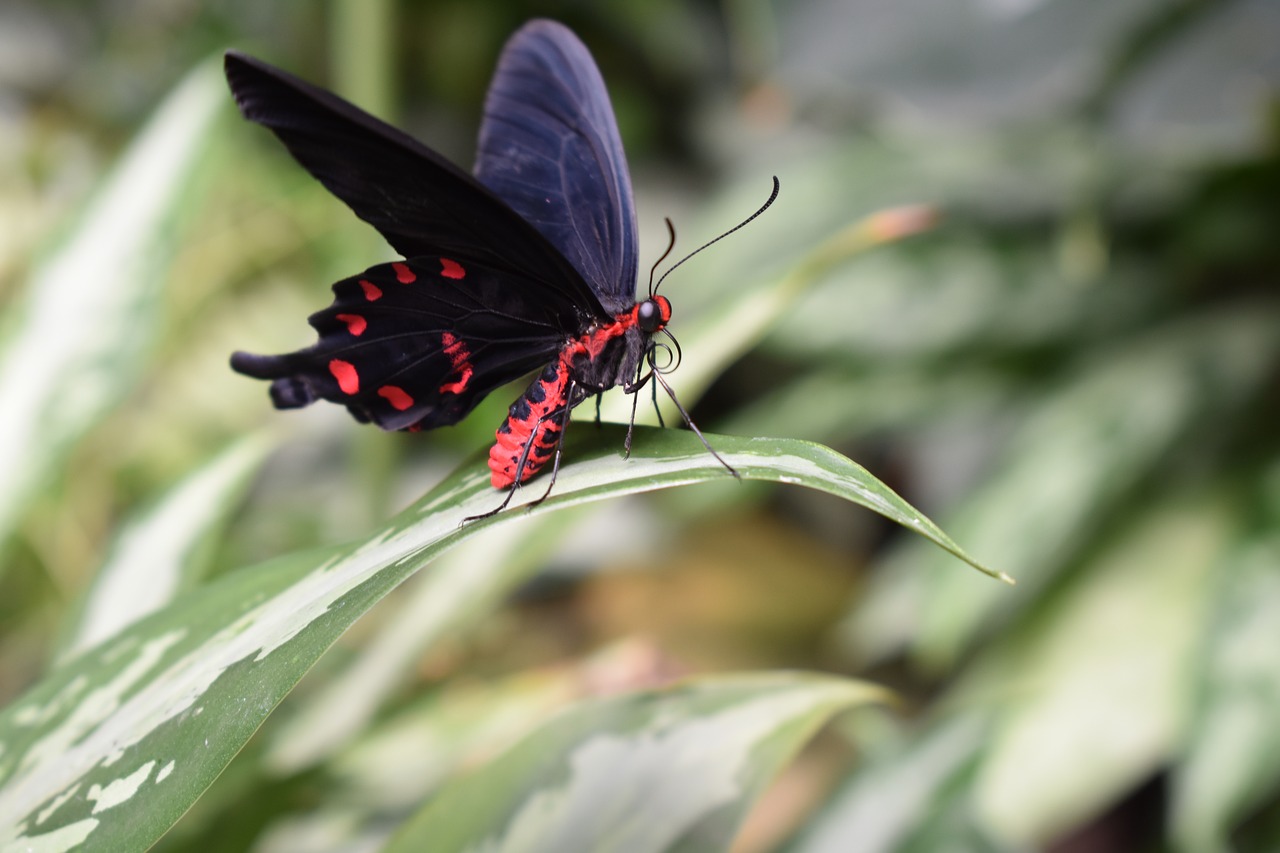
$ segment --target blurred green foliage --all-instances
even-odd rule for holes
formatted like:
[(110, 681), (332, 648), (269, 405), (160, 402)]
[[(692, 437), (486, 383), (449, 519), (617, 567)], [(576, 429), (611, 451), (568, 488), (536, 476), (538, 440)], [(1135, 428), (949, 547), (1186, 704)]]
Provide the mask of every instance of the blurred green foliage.
[[(563, 19), (591, 46), (611, 91), (636, 182), (645, 258), (657, 257), (668, 215), (689, 247), (738, 221), (780, 176), (782, 197), (759, 223), (687, 264), (664, 286), (689, 336), (757, 303), (776, 311), (767, 333), (718, 342), (734, 361), (696, 382), (698, 346), (685, 348), (699, 424), (710, 431), (816, 439), (849, 453), (931, 516), (968, 551), (1020, 579), (1013, 590), (956, 567), (951, 557), (827, 496), (761, 486), (710, 485), (579, 515), (474, 559), (538, 559), (542, 576), (504, 607), (482, 608), (447, 637), (408, 642), (361, 728), (310, 760), (286, 759), (292, 731), (344, 697), (333, 689), (413, 595), (409, 587), (349, 631), (161, 846), (329, 850), (348, 840), (385, 838), (451, 776), (577, 697), (660, 685), (681, 674), (792, 667), (871, 677), (899, 691), (903, 707), (845, 717), (794, 764), (740, 836), (738, 850), (1275, 850), (1280, 841), (1280, 360), (1280, 6), (1267, 0), (986, 0), (584, 3), (344, 2), (16, 2), (0, 7), (0, 370), (22, 379), (59, 366), (4, 359), (31, 330), (54, 265), (92, 219), (92, 200), (153, 110), (189, 71), (234, 45), (346, 94), (466, 165), (492, 60), (510, 31), (535, 14)], [(193, 141), (169, 141), (188, 158), (166, 185), (146, 190), (158, 211), (136, 238), (141, 266), (76, 272), (53, 306), (78, 333), (64, 351), (90, 354), (35, 392), (43, 410), (9, 406), (0, 422), (38, 424), (32, 443), (7, 449), (39, 476), (6, 472), (0, 572), (0, 697), (7, 703), (32, 685), (70, 639), (99, 571), (177, 486), (213, 456), (266, 424), (283, 436), (247, 500), (228, 479), (180, 581), (184, 589), (252, 562), (365, 535), (488, 441), (512, 395), (498, 392), (463, 425), (426, 436), (376, 435), (337, 412), (273, 413), (261, 388), (226, 369), (230, 350), (279, 351), (308, 342), (305, 315), (326, 303), (330, 282), (390, 255), (380, 241), (291, 162), (269, 135), (236, 119), (228, 99)], [(933, 230), (827, 269), (814, 285), (775, 302), (778, 284), (864, 215), (915, 203), (940, 212)], [(404, 776), (415, 796), (397, 801), (380, 782)]]

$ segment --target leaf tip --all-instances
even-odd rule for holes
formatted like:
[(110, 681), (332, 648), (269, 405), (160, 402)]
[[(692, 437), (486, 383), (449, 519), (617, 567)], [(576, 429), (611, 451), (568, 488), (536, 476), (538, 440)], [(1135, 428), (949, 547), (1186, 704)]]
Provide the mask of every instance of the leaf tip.
[(1007, 573), (990, 567), (974, 560), (968, 557), (963, 558), (972, 566), (988, 576), (1011, 586), (1017, 586), (1017, 579)]

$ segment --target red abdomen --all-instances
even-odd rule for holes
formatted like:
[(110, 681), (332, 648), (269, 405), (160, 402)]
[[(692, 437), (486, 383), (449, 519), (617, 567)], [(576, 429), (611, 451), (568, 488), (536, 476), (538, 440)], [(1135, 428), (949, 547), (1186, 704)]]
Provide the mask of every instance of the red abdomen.
[[(515, 484), (518, 469), (521, 484), (531, 478), (551, 459), (559, 439), (570, 380), (569, 364), (566, 355), (549, 365), (510, 408), (507, 419), (496, 431), (496, 441), (490, 452), (491, 483), (495, 489), (506, 489)], [(523, 469), (519, 464), (525, 454)]]

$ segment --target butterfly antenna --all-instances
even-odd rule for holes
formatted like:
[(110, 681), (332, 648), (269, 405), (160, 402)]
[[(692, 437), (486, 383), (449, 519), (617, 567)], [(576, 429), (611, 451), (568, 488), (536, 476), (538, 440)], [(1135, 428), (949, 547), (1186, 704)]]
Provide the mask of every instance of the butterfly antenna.
[(654, 277), (657, 268), (673, 251), (676, 239), (676, 233), (672, 221), (668, 218), (664, 217), (664, 221), (667, 227), (669, 234), (669, 242), (667, 247), (663, 254), (657, 259), (651, 268), (649, 279), (649, 293), (651, 299), (656, 291), (654, 284)]
[(737, 225), (691, 252), (668, 269), (658, 281), (657, 285), (651, 288), (651, 296), (655, 293), (667, 276), (682, 264), (700, 252), (744, 227), (765, 212), (775, 202), (780, 190), (780, 182), (775, 175), (773, 181), (773, 187), (770, 197), (757, 211)]

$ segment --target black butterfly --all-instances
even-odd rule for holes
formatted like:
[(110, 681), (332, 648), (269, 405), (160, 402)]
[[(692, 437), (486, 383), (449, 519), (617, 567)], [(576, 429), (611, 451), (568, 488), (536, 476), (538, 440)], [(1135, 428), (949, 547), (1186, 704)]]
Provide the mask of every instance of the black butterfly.
[(301, 165), (380, 233), (406, 260), (375, 266), (333, 285), (334, 304), (308, 318), (320, 339), (309, 348), (282, 355), (232, 354), (231, 367), (244, 375), (272, 381), (270, 395), (277, 408), (303, 407), (319, 399), (344, 404), (356, 419), (389, 430), (419, 431), (458, 422), (492, 390), (541, 367), (543, 371), (511, 407), (489, 456), (493, 487), (512, 492), (558, 455), (571, 409), (590, 397), (618, 385), (633, 394), (653, 378), (665, 385), (655, 365), (655, 334), (664, 331), (672, 313), (669, 301), (653, 292), (636, 303), (637, 231), (630, 179), (609, 98), (590, 53), (569, 29), (550, 20), (533, 20), (518, 31), (505, 46), (486, 99), (474, 178), (414, 139), (334, 95), (242, 53), (228, 52), (224, 64), (230, 88), (244, 117), (273, 130)]

